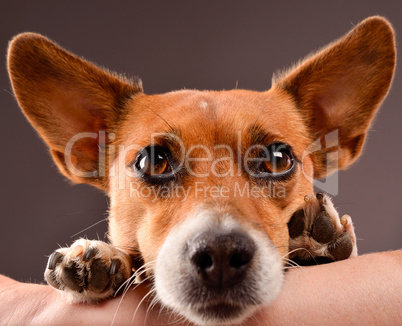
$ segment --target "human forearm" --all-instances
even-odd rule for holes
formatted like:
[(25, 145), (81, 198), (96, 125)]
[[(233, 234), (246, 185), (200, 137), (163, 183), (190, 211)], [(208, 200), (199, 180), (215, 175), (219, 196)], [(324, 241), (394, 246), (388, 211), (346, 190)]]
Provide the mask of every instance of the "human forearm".
[(0, 275), (0, 318), (3, 324), (8, 325), (29, 325), (38, 314), (40, 307), (46, 303), (46, 298), (49, 293), (50, 288), (44, 286), (33, 284), (23, 284), (4, 276)]
[[(400, 322), (400, 313), (402, 309), (402, 250), (398, 251), (372, 254), (325, 265), (293, 269), (287, 274), (283, 289), (278, 299), (268, 307), (264, 308), (247, 322), (243, 326), (266, 325), (287, 325), (296, 324), (321, 325), (342, 324), (346, 325), (359, 324), (369, 324), (394, 325)], [(133, 325), (161, 325), (180, 320), (169, 313), (165, 316), (157, 309), (150, 310), (145, 322), (148, 306), (143, 302), (137, 311), (138, 305), (149, 289), (146, 285), (139, 286), (133, 291), (128, 291), (126, 297), (119, 296), (96, 305), (82, 305), (68, 304), (59, 292), (48, 286), (22, 283), (0, 276), (0, 320), (6, 325), (110, 325), (115, 315), (114, 326), (130, 324), (134, 318)], [(161, 318), (155, 322), (160, 314)]]
[[(142, 299), (148, 292), (148, 287), (144, 285), (139, 287), (134, 291), (128, 291), (123, 301), (121, 296), (96, 304), (71, 304), (66, 301), (62, 293), (49, 286), (36, 284), (22, 283), (13, 280), (4, 276), (0, 275), (0, 324), (14, 326), (26, 325), (35, 326), (94, 325), (111, 325), (114, 318), (113, 326), (125, 325), (130, 324), (137, 306)], [(142, 304), (135, 317), (135, 324), (145, 324), (144, 320), (146, 305)]]
[[(261, 311), (258, 315), (259, 325), (288, 325), (293, 324), (324, 325), (364, 325), (395, 325), (399, 323), (402, 309), (402, 250), (397, 251), (365, 255), (331, 264), (318, 266), (294, 269), (287, 275), (283, 290), (279, 298), (269, 307)], [(254, 325), (253, 320), (246, 325)]]

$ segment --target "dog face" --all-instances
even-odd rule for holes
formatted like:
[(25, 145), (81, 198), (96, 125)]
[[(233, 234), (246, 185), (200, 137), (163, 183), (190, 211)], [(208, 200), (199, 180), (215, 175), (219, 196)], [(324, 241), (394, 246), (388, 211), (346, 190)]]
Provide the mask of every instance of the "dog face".
[[(300, 162), (303, 150), (308, 144), (307, 132), (291, 101), (284, 96), (269, 92), (261, 94), (247, 91), (236, 90), (229, 92), (209, 92), (183, 91), (157, 96), (158, 100), (140, 96), (132, 104), (133, 112), (144, 112), (139, 125), (135, 114), (127, 116), (117, 136), (123, 149), (138, 143), (140, 152), (149, 149), (143, 154), (133, 151), (132, 155), (121, 152), (119, 161), (125, 162), (124, 166), (134, 165), (132, 178), (125, 173), (111, 182), (110, 234), (114, 244), (122, 248), (133, 247), (134, 238), (146, 264), (153, 261), (156, 291), (163, 302), (182, 314), (186, 307), (185, 316), (200, 324), (225, 320), (233, 322), (244, 318), (260, 305), (270, 302), (279, 292), (283, 277), (281, 259), (288, 249), (288, 234), (287, 223), (301, 201), (289, 198), (303, 198), (302, 193), (312, 192), (312, 186), (304, 176)], [(260, 144), (275, 144), (269, 150), (283, 155), (275, 181), (256, 160), (262, 156)], [(139, 174), (141, 160), (147, 160), (147, 156), (160, 156), (154, 172), (167, 171), (153, 176)], [(210, 269), (212, 260), (228, 268), (221, 271)], [(168, 111), (179, 120), (155, 119), (155, 115), (164, 117)], [(270, 105), (263, 118), (258, 117), (267, 101)], [(313, 164), (310, 158), (305, 166), (312, 175)], [(114, 163), (111, 169), (122, 171)], [(131, 190), (121, 192), (122, 187)], [(147, 173), (147, 165), (142, 169)], [(159, 106), (152, 105), (155, 100)], [(227, 277), (221, 280), (221, 274)], [(118, 184), (123, 179), (124, 185)]]
[[(304, 148), (309, 144), (308, 133), (292, 102), (284, 96), (270, 92), (260, 94), (249, 91), (235, 90), (228, 92), (213, 92), (183, 91), (153, 96), (140, 95), (132, 103), (132, 112), (142, 112), (141, 123), (134, 113), (127, 115), (116, 136), (121, 147), (128, 150), (119, 152), (120, 157), (111, 165), (111, 170), (120, 171), (121, 175), (114, 178), (109, 184), (112, 201), (111, 208), (111, 220), (117, 224), (111, 228), (111, 237), (122, 246), (130, 246), (134, 234), (128, 234), (126, 240), (122, 236), (123, 230), (132, 230), (143, 248), (141, 252), (146, 261), (152, 261), (164, 242), (170, 230), (203, 207), (217, 212), (234, 215), (240, 224), (249, 224), (260, 229), (273, 240), (282, 253), (287, 252), (287, 220), (300, 203), (291, 200), (312, 189), (311, 183), (305, 178), (300, 164)], [(277, 174), (278, 184), (254, 160), (260, 159), (262, 149), (283, 153), (283, 171)], [(150, 176), (145, 173), (138, 173), (140, 160), (160, 155), (167, 172)], [(304, 169), (312, 176), (313, 166), (312, 160), (307, 158)], [(142, 213), (135, 219), (136, 213), (124, 214), (128, 206)], [(255, 196), (249, 195), (252, 191), (256, 192), (260, 188), (264, 188), (265, 192)], [(175, 117), (174, 121), (157, 118), (167, 116), (166, 112)], [(271, 148), (261, 147), (261, 143), (275, 145)], [(132, 171), (132, 175), (123, 169), (127, 166)], [(266, 111), (263, 117), (259, 117), (262, 110)], [(265, 103), (270, 103), (270, 107), (264, 109)], [(269, 200), (260, 200), (264, 194)], [(283, 218), (284, 210), (288, 217)]]
[[(148, 267), (146, 272), (153, 277), (157, 295), (163, 303), (195, 322), (202, 324), (237, 322), (245, 318), (259, 306), (271, 302), (280, 291), (283, 275), (283, 259), (290, 249), (288, 223), (292, 215), (302, 204), (303, 195), (312, 192), (312, 179), (322, 177), (338, 168), (343, 169), (353, 163), (360, 154), (368, 128), (391, 83), (395, 64), (395, 49), (392, 29), (387, 21), (377, 16), (363, 21), (348, 34), (274, 80), (272, 88), (262, 93), (243, 90), (219, 91), (179, 91), (158, 95), (144, 95), (140, 81), (131, 81), (101, 69), (67, 52), (38, 34), (21, 34), (12, 41), (9, 48), (8, 65), (13, 88), (21, 108), (50, 148), (51, 153), (62, 173), (76, 183), (89, 183), (107, 192), (111, 199), (109, 230), (111, 242), (131, 254), (135, 262)], [(336, 144), (325, 144), (325, 136), (335, 130), (339, 137)], [(307, 152), (309, 145), (318, 139), (322, 146), (319, 151)], [(331, 152), (339, 154), (336, 166), (328, 159)]]

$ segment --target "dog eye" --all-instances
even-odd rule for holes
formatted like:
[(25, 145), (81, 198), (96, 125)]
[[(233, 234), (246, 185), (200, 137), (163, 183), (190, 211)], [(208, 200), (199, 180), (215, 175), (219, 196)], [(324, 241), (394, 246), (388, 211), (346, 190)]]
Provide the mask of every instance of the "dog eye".
[(292, 161), (288, 153), (287, 153), (283, 151), (279, 151), (275, 150), (275, 151), (271, 152), (271, 156), (269, 160), (264, 161), (263, 166), (266, 172), (271, 173), (280, 173), (286, 171), (291, 167), (292, 163)]
[(148, 176), (156, 176), (168, 173), (172, 171), (169, 161), (167, 152), (161, 148), (156, 146), (152, 147), (149, 147), (143, 150), (138, 156), (136, 161), (135, 168), (139, 171)]
[(275, 143), (266, 147), (262, 152), (260, 157), (261, 161), (257, 169), (260, 174), (279, 174), (284, 173), (292, 169), (293, 165), (293, 157), (289, 146), (283, 143)]

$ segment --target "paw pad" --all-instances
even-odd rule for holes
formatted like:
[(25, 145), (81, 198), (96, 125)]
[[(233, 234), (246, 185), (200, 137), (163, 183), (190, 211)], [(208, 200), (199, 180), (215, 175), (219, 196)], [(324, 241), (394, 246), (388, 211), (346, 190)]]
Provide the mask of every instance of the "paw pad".
[(333, 240), (334, 237), (336, 233), (334, 232), (336, 231), (333, 223), (331, 219), (328, 214), (324, 211), (320, 212), (313, 224), (311, 232), (311, 237), (317, 241), (318, 242), (324, 244), (326, 244)]
[(310, 194), (305, 197), (304, 206), (293, 214), (288, 224), (290, 240), (289, 241), (290, 259), (298, 264), (303, 265), (321, 264), (344, 259), (357, 255), (356, 240), (352, 222), (350, 216), (346, 215), (340, 219), (338, 214), (333, 205), (329, 196), (318, 192), (316, 196)]

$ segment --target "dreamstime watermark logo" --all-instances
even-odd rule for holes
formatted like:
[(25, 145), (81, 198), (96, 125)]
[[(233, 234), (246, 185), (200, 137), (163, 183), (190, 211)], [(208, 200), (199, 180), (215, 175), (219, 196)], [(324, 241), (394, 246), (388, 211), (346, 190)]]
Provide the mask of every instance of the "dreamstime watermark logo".
[[(129, 188), (131, 196), (137, 195), (142, 197), (187, 199), (190, 194), (212, 198), (216, 197), (281, 198), (286, 196), (285, 188), (281, 189), (282, 182), (276, 182), (275, 175), (268, 176), (268, 182), (255, 183), (234, 181), (230, 186), (211, 186), (200, 180), (211, 177), (222, 178), (238, 177), (247, 175), (252, 178), (261, 178), (261, 173), (254, 170), (252, 166), (272, 159), (272, 154), (266, 144), (255, 144), (243, 149), (242, 131), (238, 131), (236, 140), (234, 145), (220, 144), (196, 144), (189, 147), (185, 146), (181, 138), (174, 134), (156, 133), (151, 135), (148, 147), (160, 145), (162, 140), (166, 143), (173, 144), (175, 158), (178, 163), (172, 172), (185, 170), (185, 175), (191, 176), (195, 180), (192, 185), (185, 188), (177, 184), (150, 186), (138, 181), (139, 174), (133, 166), (140, 152), (144, 149), (143, 145), (136, 144), (124, 145), (114, 143), (116, 137), (114, 133), (107, 134), (104, 130), (97, 133), (89, 132), (80, 133), (74, 136), (67, 142), (64, 154), (66, 167), (72, 175), (82, 178), (118, 178), (118, 187), (122, 190)], [(310, 143), (302, 153), (292, 153), (298, 158), (293, 161), (298, 173), (302, 173), (307, 180), (320, 190), (332, 195), (338, 195), (338, 162), (339, 138), (338, 131), (334, 131)], [(85, 156), (85, 151), (94, 152), (93, 146), (97, 147), (98, 153), (96, 162), (81, 164), (77, 161), (76, 151), (81, 149), (80, 160)], [(314, 171), (310, 168), (313, 162), (314, 169), (320, 168), (323, 179), (313, 179)], [(98, 166), (91, 171), (84, 170), (81, 166)], [(279, 142), (276, 148), (279, 154), (282, 146), (289, 147), (285, 144)], [(92, 148), (86, 149), (87, 144), (91, 144)], [(88, 155), (87, 160), (95, 160)], [(260, 153), (259, 157), (254, 156), (256, 152)], [(305, 165), (308, 160), (309, 164)]]

